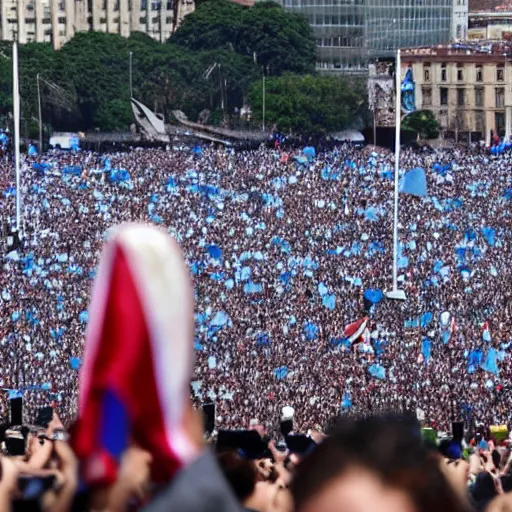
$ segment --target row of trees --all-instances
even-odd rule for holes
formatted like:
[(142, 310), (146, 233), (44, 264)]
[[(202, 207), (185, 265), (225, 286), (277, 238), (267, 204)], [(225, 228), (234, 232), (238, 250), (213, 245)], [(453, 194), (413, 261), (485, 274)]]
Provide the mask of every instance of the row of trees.
[[(218, 114), (223, 104), (224, 110), (212, 120), (234, 115), (248, 101), (252, 108), (256, 123), (262, 119), (262, 76), (267, 76), (266, 121), (281, 130), (308, 134), (342, 129), (356, 117), (364, 116), (366, 112), (366, 91), (362, 82), (315, 76), (315, 46), (310, 27), (305, 18), (286, 11), (274, 2), (260, 2), (250, 9), (225, 0), (210, 0), (201, 3), (195, 13), (189, 15), (175, 34), (163, 45), (138, 32), (127, 39), (117, 35), (91, 32), (78, 34), (59, 51), (55, 52), (49, 44), (31, 43), (20, 47), (20, 77), (23, 118), (31, 125), (36, 126), (38, 102), (36, 75), (40, 74), (44, 120), (59, 130), (126, 130), (133, 121), (129, 99), (129, 54), (133, 53), (133, 84), (135, 97), (170, 120), (172, 109), (181, 109), (194, 121), (205, 108)], [(0, 117), (7, 116), (12, 109), (12, 69), (10, 43), (0, 43)]]

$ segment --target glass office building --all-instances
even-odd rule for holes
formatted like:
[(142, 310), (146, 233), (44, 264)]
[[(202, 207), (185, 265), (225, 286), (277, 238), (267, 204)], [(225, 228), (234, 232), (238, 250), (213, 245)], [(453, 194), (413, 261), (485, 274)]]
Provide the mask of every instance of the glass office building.
[(365, 0), (366, 4), (365, 10), (366, 16), (365, 32), (368, 50), (370, 58), (393, 56), (398, 48), (407, 48), (433, 45), (450, 42), (453, 0)]
[(317, 67), (320, 72), (366, 72), (369, 59), (392, 56), (398, 48), (421, 46), (450, 42), (451, 20), (454, 0), (281, 0), (285, 8), (306, 16), (313, 30), (317, 48)]

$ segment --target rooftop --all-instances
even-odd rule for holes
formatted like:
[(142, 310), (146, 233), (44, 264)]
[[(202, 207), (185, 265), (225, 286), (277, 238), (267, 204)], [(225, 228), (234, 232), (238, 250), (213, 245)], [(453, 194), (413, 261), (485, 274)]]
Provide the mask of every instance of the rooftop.
[(474, 42), (460, 42), (441, 45), (436, 45), (428, 47), (401, 49), (401, 53), (402, 57), (476, 57), (503, 57), (512, 56), (512, 41), (476, 41)]

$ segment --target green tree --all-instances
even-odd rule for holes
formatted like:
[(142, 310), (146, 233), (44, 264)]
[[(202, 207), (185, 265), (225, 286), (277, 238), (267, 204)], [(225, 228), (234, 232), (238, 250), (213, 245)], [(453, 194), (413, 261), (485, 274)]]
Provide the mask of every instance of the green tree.
[(402, 125), (403, 129), (409, 129), (414, 131), (424, 138), (429, 139), (434, 139), (439, 136), (440, 126), (431, 110), (421, 110), (420, 111), (416, 111), (410, 114), (403, 120)]
[(301, 73), (313, 73), (315, 67), (316, 51), (311, 29), (305, 17), (286, 11), (278, 4), (272, 1), (257, 2), (251, 9), (226, 0), (211, 0), (201, 4), (194, 13), (187, 16), (182, 25), (170, 39), (169, 43), (174, 43), (195, 51), (208, 51), (214, 49), (227, 49), (250, 58), (256, 57), (258, 66), (271, 75), (279, 75), (285, 72)]
[[(301, 76), (287, 74), (280, 77), (266, 79), (266, 126), (275, 125), (278, 130), (282, 132), (312, 136), (324, 135), (354, 126), (358, 122), (365, 122), (367, 114), (367, 94), (363, 81), (345, 78), (318, 76), (311, 75)], [(262, 84), (259, 80), (252, 85), (249, 96), (254, 118), (262, 121)]]

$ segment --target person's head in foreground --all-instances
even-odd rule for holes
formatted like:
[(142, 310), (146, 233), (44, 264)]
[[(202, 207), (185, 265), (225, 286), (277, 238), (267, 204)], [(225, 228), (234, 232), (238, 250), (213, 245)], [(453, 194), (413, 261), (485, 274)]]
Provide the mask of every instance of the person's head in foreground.
[(441, 471), (438, 457), (434, 455), (423, 445), (419, 430), (412, 422), (396, 417), (375, 417), (349, 421), (343, 421), (335, 433), (322, 444), (298, 466), (296, 477), (291, 484), (297, 512), (455, 512), (467, 510), (459, 499), (455, 490), (451, 487)]

